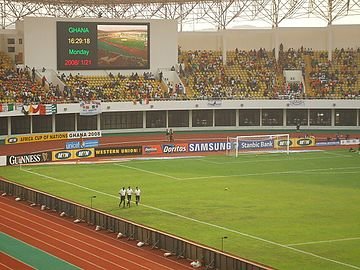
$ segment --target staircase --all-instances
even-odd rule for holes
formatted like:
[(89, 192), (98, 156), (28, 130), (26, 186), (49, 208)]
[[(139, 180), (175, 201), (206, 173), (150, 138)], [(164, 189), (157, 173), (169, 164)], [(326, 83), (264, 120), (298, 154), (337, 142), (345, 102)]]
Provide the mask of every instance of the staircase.
[(306, 96), (309, 97), (314, 97), (315, 95), (310, 84), (310, 73), (312, 72), (311, 61), (312, 59), (310, 55), (306, 55), (304, 56), (305, 68), (305, 86), (304, 84), (306, 91)]

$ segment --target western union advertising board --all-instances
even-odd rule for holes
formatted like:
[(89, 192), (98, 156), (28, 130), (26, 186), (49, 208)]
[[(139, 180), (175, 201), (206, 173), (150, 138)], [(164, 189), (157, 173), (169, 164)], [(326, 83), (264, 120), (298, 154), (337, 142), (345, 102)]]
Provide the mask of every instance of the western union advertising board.
[(142, 153), (142, 146), (124, 146), (122, 147), (117, 147), (101, 148), (97, 148), (95, 149), (95, 153), (96, 157), (115, 156), (120, 156), (137, 155), (141, 155)]

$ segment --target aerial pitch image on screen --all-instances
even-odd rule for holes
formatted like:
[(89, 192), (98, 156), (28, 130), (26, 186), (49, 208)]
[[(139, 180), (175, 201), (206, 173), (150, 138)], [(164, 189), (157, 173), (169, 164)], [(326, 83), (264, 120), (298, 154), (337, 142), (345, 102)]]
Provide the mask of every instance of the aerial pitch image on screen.
[(97, 37), (98, 49), (97, 54), (98, 62), (98, 66), (110, 67), (109, 66), (124, 68), (148, 68), (149, 64), (148, 35), (148, 25), (111, 25), (97, 25)]

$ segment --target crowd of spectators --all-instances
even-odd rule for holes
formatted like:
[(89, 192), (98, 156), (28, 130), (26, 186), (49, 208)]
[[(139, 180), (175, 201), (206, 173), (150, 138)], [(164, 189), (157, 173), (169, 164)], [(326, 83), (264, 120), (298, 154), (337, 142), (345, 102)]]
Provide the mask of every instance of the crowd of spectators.
[(191, 91), (194, 98), (206, 99), (209, 98), (257, 98), (271, 96), (273, 87), (276, 83), (276, 73), (274, 70), (276, 63), (275, 58), (272, 53), (262, 49), (247, 51), (237, 49), (227, 52), (225, 64), (220, 51), (193, 51), (181, 52), (180, 57), (180, 61), (185, 64), (185, 71), (182, 77)]
[(302, 82), (285, 82), (285, 84), (281, 91), (278, 94), (278, 98), (284, 97), (287, 99), (295, 99), (304, 98), (304, 86)]
[[(237, 49), (228, 52), (225, 64), (219, 51), (180, 51), (180, 62), (185, 64), (183, 79), (194, 98), (246, 98), (250, 99), (263, 98), (275, 99), (282, 98), (360, 98), (359, 81), (360, 71), (358, 67), (360, 63), (360, 49), (336, 49), (333, 54), (333, 61), (329, 61), (327, 51), (314, 51), (309, 48), (302, 47), (298, 49), (290, 48), (285, 51), (281, 43), (279, 51), (279, 57), (276, 62), (274, 51), (267, 51), (263, 49), (246, 51)], [(282, 70), (301, 70), (303, 80), (298, 82), (286, 82)]]
[(315, 95), (317, 97), (331, 97), (354, 98), (360, 96), (359, 88), (360, 84), (360, 62), (360, 49), (355, 50), (353, 49), (336, 49), (334, 52), (332, 61), (328, 60), (327, 53), (323, 52), (315, 55), (311, 62), (311, 72), (309, 73), (310, 89)]
[(304, 48), (302, 45), (299, 49), (289, 48), (289, 49), (285, 51), (283, 47), (283, 44), (280, 44), (279, 51), (278, 69), (281, 73), (283, 69), (284, 70), (302, 70), (303, 76), (305, 76), (305, 56), (313, 56), (314, 52), (311, 48)]
[(0, 103), (21, 103), (25, 104), (32, 103), (38, 103), (43, 102), (46, 98), (46, 92), (39, 82), (35, 82), (32, 78), (30, 69), (28, 67), (20, 68), (21, 67), (15, 68), (13, 67), (9, 58), (4, 55), (0, 55)]
[(152, 100), (170, 99), (172, 93), (164, 90), (159, 80), (156, 80), (154, 75), (150, 72), (146, 72), (141, 75), (135, 72), (128, 76), (121, 75), (120, 73), (116, 76), (111, 73), (107, 76), (84, 76), (79, 74), (75, 75), (70, 74), (66, 76), (61, 75), (60, 77), (67, 85), (65, 93), (65, 96), (74, 102), (78, 102), (84, 100), (98, 100), (110, 102), (111, 101), (133, 101), (134, 103)]
[[(232, 51), (228, 51), (224, 60), (221, 51), (202, 50), (186, 51), (179, 50), (179, 66), (176, 70), (184, 83), (174, 83), (163, 77), (162, 72), (156, 76), (150, 72), (139, 74), (135, 72), (129, 75), (124, 75), (119, 73), (115, 75), (110, 72), (107, 76), (86, 76), (79, 74), (73, 75), (58, 74), (66, 86), (62, 88), (47, 81), (45, 76), (35, 79), (35, 68), (12, 66), (10, 59), (4, 54), (0, 54), (0, 103), (50, 103), (77, 102), (90, 100), (113, 101), (134, 101), (134, 103), (152, 100), (194, 99), (251, 99), (308, 98), (360, 98), (360, 49), (335, 49), (330, 62), (327, 51), (315, 51), (302, 47), (298, 49), (290, 48), (285, 50), (282, 44), (280, 44), (278, 61), (275, 57), (275, 51), (267, 51), (263, 48), (248, 51), (236, 49)], [(282, 72), (286, 69), (302, 70), (303, 82), (286, 82)]]

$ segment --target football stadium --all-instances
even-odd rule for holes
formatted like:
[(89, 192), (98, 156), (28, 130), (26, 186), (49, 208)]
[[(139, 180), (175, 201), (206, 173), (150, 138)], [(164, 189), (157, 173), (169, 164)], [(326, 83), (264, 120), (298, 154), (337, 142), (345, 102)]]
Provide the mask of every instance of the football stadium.
[(9, 0), (1, 3), (0, 65), (0, 269), (150, 269), (285, 270), (360, 269), (360, 0), (263, 1), (111, 0), (61, 0)]

